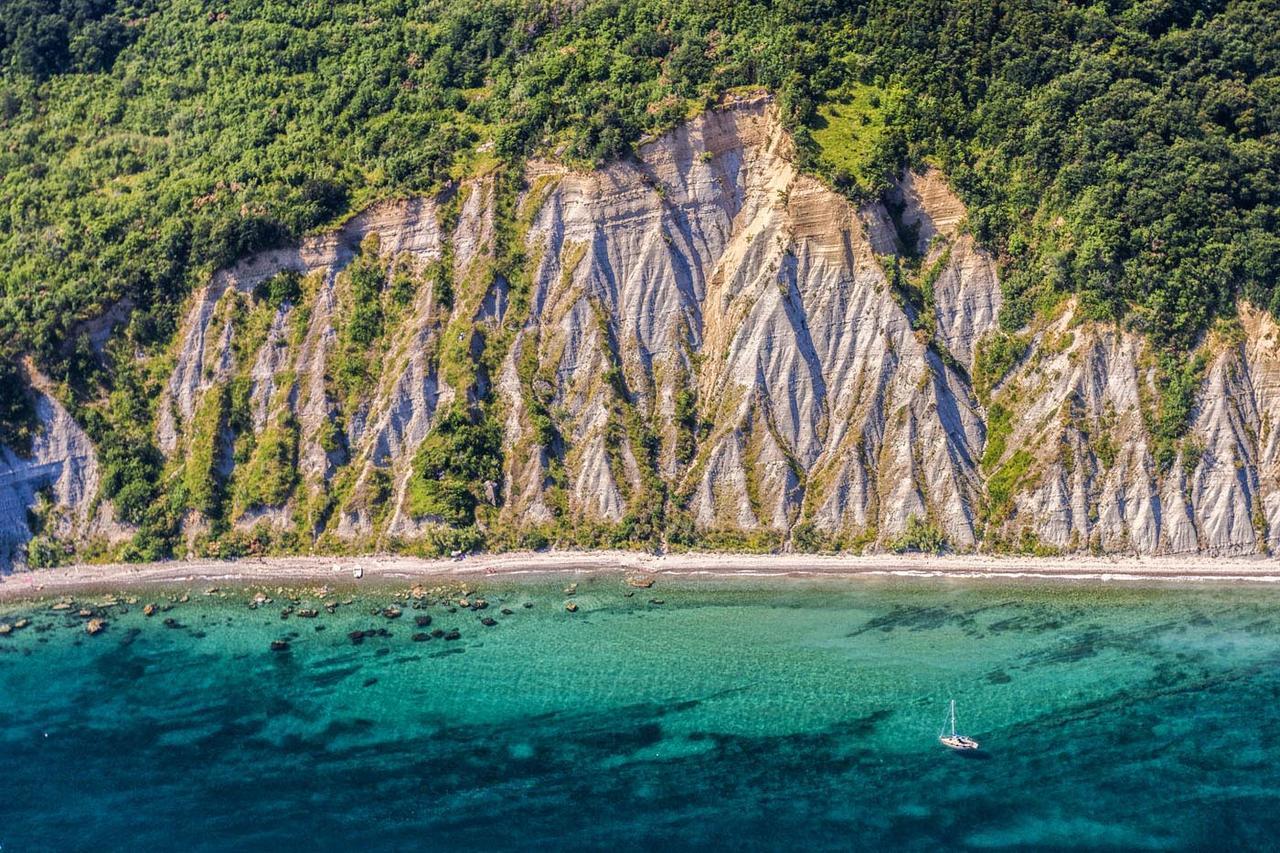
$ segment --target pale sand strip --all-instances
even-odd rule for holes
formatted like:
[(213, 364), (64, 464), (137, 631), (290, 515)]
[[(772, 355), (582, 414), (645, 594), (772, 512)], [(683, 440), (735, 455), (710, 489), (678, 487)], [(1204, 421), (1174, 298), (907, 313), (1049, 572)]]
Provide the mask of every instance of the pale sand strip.
[(1090, 582), (1231, 583), (1280, 583), (1280, 560), (1266, 557), (1055, 558), (1001, 557), (978, 555), (876, 555), (872, 556), (756, 555), (696, 553), (656, 556), (632, 552), (530, 552), (472, 556), (458, 560), (427, 560), (395, 556), (270, 558), (233, 561), (197, 560), (142, 564), (83, 565), (0, 576), (0, 599), (65, 594), (84, 589), (122, 589), (148, 585), (287, 584), (325, 583), (442, 582), (482, 577), (558, 573), (654, 573), (671, 577), (804, 578), (876, 577), (1035, 580), (1068, 580)]

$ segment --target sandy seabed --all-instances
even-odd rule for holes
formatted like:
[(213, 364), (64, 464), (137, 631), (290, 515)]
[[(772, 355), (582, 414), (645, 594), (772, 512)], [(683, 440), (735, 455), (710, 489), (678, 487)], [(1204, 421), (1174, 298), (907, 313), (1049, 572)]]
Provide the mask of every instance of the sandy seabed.
[(492, 577), (516, 578), (523, 575), (616, 573), (676, 578), (907, 578), (1053, 580), (1105, 583), (1280, 583), (1280, 560), (1269, 557), (1001, 557), (978, 555), (915, 555), (825, 556), (802, 554), (754, 555), (710, 553), (683, 553), (657, 556), (634, 552), (606, 551), (554, 551), (471, 555), (464, 558), (431, 560), (397, 556), (252, 558), (233, 561), (198, 560), (137, 564), (78, 565), (53, 569), (19, 572), (0, 576), (0, 600), (72, 593), (77, 591), (123, 589), (151, 586), (275, 583), (289, 585), (316, 583), (441, 583)]

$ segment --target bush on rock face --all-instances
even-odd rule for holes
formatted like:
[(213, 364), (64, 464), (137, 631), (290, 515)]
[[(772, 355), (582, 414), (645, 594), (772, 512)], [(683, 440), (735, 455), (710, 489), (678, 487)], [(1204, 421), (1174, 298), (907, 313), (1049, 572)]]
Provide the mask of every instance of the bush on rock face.
[(438, 519), (449, 525), (460, 527), (472, 523), (477, 504), (487, 499), (483, 484), (501, 479), (501, 434), (496, 422), (482, 413), (469, 411), (456, 404), (443, 414), (421, 446), (413, 463), (414, 474), (409, 493), (409, 510), (413, 516)]
[(945, 536), (937, 528), (927, 521), (921, 519), (915, 515), (911, 515), (902, 534), (890, 544), (890, 549), (896, 553), (919, 552), (939, 554), (943, 552), (947, 546)]

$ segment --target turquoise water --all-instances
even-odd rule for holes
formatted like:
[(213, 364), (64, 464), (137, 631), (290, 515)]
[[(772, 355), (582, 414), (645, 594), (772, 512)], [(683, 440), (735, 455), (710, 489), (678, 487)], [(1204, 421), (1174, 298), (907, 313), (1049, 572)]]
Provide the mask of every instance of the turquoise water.
[[(319, 609), (318, 618), (281, 617), (289, 592), (251, 611), (245, 589), (220, 598), (195, 590), (186, 604), (152, 591), (136, 604), (101, 608), (102, 596), (82, 596), (70, 611), (52, 611), (49, 604), (0, 605), (0, 622), (31, 621), (0, 642), (0, 851), (185, 849), (758, 848), (1220, 848), (1268, 846), (1280, 833), (1280, 594), (1264, 588), (1162, 589), (868, 582), (668, 584), (631, 592), (615, 575), (579, 580), (577, 614), (564, 611), (564, 579), (478, 586), (489, 607), (479, 612), (402, 600), (404, 590), (340, 591), (326, 601), (352, 601), (328, 614), (309, 593), (293, 607)], [(951, 696), (959, 704), (961, 729), (983, 742), (979, 755), (951, 754), (935, 741)], [(78, 608), (88, 606), (109, 622), (102, 634), (87, 636)], [(459, 640), (411, 638), (435, 629), (459, 629)], [(350, 631), (378, 629), (390, 634), (352, 642)], [(172, 607), (148, 619), (141, 608), (148, 600)], [(370, 612), (394, 604), (403, 609), (398, 620)]]

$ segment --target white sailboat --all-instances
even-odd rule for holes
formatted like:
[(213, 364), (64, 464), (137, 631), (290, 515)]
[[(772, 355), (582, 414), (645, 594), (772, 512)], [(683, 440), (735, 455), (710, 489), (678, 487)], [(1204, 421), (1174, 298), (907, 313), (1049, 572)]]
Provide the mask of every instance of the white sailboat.
[(950, 735), (946, 734), (945, 726), (938, 738), (943, 745), (955, 750), (975, 750), (979, 748), (979, 743), (975, 740), (964, 735), (957, 734), (956, 727), (956, 704), (954, 698), (950, 702)]

